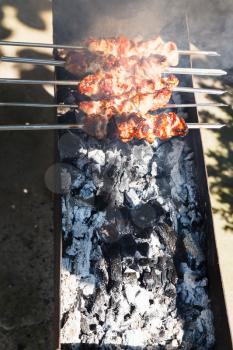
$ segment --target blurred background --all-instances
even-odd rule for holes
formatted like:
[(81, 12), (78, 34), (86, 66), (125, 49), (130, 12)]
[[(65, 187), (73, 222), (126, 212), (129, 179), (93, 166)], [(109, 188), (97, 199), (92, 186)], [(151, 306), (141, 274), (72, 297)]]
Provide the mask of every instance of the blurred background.
[[(53, 285), (54, 261), (53, 241), (54, 237), (53, 226), (53, 197), (44, 184), (44, 175), (49, 166), (54, 163), (55, 145), (54, 132), (36, 132), (2, 132), (0, 136), (0, 310), (0, 350), (48, 350), (52, 349)], [(212, 101), (228, 103), (230, 108), (199, 109), (200, 121), (226, 123), (228, 127), (215, 131), (203, 131), (202, 136), (207, 166), (219, 259), (230, 325), (233, 332), (233, 202), (233, 136), (232, 132), (233, 74), (233, 52), (232, 48), (233, 22), (233, 0), (202, 0), (190, 1), (181, 0), (187, 10), (192, 48), (207, 50), (216, 50), (222, 54), (220, 58), (199, 58), (194, 60), (193, 65), (224, 69), (228, 72), (227, 76), (215, 79), (207, 79), (195, 78), (195, 86), (227, 89), (228, 94), (218, 97), (197, 96), (197, 102)], [(16, 41), (52, 42), (52, 2), (48, 0), (6, 0), (0, 0), (0, 39)], [(39, 102), (43, 101), (49, 103), (53, 101), (53, 88), (44, 86), (11, 86), (0, 84), (0, 101)], [(40, 109), (0, 108), (1, 123), (53, 123), (55, 119), (54, 110)], [(2, 62), (0, 66), (0, 77), (31, 79), (53, 79), (54, 75), (53, 68)], [(0, 55), (10, 56), (51, 58), (51, 49), (37, 49), (1, 46)]]

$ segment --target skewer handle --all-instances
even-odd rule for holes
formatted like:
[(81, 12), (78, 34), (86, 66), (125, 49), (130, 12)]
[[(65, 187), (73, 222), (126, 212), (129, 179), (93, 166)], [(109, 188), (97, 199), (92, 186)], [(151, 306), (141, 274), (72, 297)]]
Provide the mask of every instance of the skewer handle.
[(73, 129), (82, 129), (82, 126), (81, 126), (77, 124), (31, 124), (21, 125), (17, 125), (11, 124), (13, 125), (0, 125), (0, 131), (17, 131), (42, 130), (54, 130)]
[(60, 104), (42, 103), (33, 103), (15, 102), (0, 102), (0, 107), (24, 107), (41, 108), (56, 108), (60, 107), (67, 108), (77, 108), (79, 107), (78, 104)]
[(80, 50), (86, 49), (82, 46), (70, 45), (66, 45), (60, 44), (62, 45), (57, 44), (43, 43), (23, 42), (9, 41), (0, 41), (0, 46), (14, 46), (29, 47), (42, 48), (46, 48), (65, 49), (82, 49)]
[(81, 82), (80, 81), (66, 80), (30, 80), (18, 79), (4, 78), (0, 78), (0, 84), (10, 84), (29, 85), (56, 85), (73, 86), (77, 85)]
[(64, 66), (65, 62), (65, 61), (60, 60), (44, 59), (28, 58), (22, 57), (24, 58), (18, 57), (2, 56), (0, 59), (1, 62), (5, 62), (18, 63), (32, 64), (41, 65), (62, 66)]

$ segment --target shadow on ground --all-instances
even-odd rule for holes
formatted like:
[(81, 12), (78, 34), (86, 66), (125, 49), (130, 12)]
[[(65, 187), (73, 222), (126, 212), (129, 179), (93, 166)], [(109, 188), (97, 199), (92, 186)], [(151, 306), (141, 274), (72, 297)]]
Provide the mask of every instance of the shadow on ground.
[[(3, 16), (3, 6), (11, 6), (17, 10), (17, 19), (27, 26), (34, 29), (43, 30), (47, 27), (46, 26), (40, 15), (41, 11), (51, 10), (51, 1), (47, 0), (42, 0), (38, 1), (36, 0), (32, 0), (25, 2), (21, 0), (2, 0), (1, 3), (0, 14), (0, 18), (2, 22)], [(1, 25), (0, 31), (1, 39), (5, 39), (10, 35), (10, 31)]]
[[(54, 260), (53, 247), (53, 199), (44, 184), (44, 174), (54, 160), (54, 132), (14, 132), (1, 132), (0, 143), (0, 210), (1, 214), (0, 227), (0, 324), (0, 350), (48, 350), (53, 349), (53, 327), (52, 323), (53, 313), (53, 295), (54, 291), (53, 282)], [(31, 0), (26, 2), (14, 0), (1, 1), (0, 19), (2, 23), (4, 15), (3, 6), (13, 6), (17, 11), (17, 17), (19, 21), (28, 26), (28, 31), (24, 34), (30, 39), (30, 29), (38, 29), (38, 43), (40, 40), (40, 32), (46, 28), (46, 24), (40, 16), (40, 11), (51, 10), (51, 2), (46, 0), (38, 1)], [(52, 102), (52, 97), (43, 86), (21, 85), (0, 85), (0, 91), (1, 101), (18, 102)], [(1, 124), (42, 123), (54, 123), (54, 110), (26, 108), (5, 108), (0, 108)], [(54, 74), (46, 67), (20, 65), (15, 63), (21, 79), (52, 79)], [(0, 39), (9, 40), (9, 35), (18, 28), (12, 28), (12, 31), (0, 25)], [(18, 55), (30, 57), (39, 56), (33, 49), (21, 49)], [(1, 63), (7, 71), (11, 68), (7, 63)], [(50, 58), (50, 55), (39, 54), (43, 58)]]
[[(229, 107), (222, 107), (222, 111), (227, 115), (227, 123), (226, 127), (215, 131), (216, 136), (220, 148), (207, 151), (207, 155), (210, 160), (211, 165), (207, 165), (208, 175), (210, 178), (210, 190), (215, 196), (219, 204), (219, 207), (214, 206), (213, 208), (214, 212), (219, 213), (224, 218), (225, 222), (224, 230), (233, 231), (233, 228), (233, 169), (233, 112), (232, 108), (233, 104), (233, 89), (230, 81), (228, 77), (221, 79), (221, 89), (228, 91), (229, 101)], [(209, 111), (202, 111), (200, 115), (203, 122), (211, 122), (224, 123), (224, 121), (221, 117), (221, 112), (219, 117)], [(224, 96), (210, 95), (209, 98), (214, 102), (221, 103), (225, 103)], [(201, 83), (201, 88), (207, 88), (209, 87), (206, 83)], [(231, 77), (233, 73), (233, 69), (230, 69), (227, 76)]]

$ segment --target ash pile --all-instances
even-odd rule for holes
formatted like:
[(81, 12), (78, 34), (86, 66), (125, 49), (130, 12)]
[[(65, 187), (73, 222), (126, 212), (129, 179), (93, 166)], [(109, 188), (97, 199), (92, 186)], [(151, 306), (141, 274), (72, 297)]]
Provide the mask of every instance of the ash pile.
[(108, 139), (100, 141), (86, 135), (82, 131), (64, 133), (60, 138), (60, 153), (61, 161), (72, 166), (68, 171), (65, 166), (62, 175), (65, 191), (62, 197), (63, 253), (61, 288), (61, 337), (62, 349), (126, 349), (130, 350), (189, 349), (206, 350), (212, 347), (214, 343), (213, 315), (209, 304), (205, 260), (205, 236), (195, 176), (193, 154), (187, 139), (172, 139), (168, 141), (157, 141), (151, 145), (143, 141), (132, 141), (128, 144)]

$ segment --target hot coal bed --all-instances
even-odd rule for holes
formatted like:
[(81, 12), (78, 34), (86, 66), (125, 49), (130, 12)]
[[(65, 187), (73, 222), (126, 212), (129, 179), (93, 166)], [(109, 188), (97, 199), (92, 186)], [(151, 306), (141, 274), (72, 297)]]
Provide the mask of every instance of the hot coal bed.
[[(209, 293), (207, 273), (207, 248), (206, 215), (202, 200), (195, 148), (193, 144), (193, 133), (184, 138), (176, 138), (166, 141), (157, 140), (152, 144), (142, 141), (134, 141), (123, 143), (112, 135), (101, 141), (87, 135), (81, 131), (68, 131), (60, 133), (58, 145), (60, 160), (63, 169), (61, 175), (63, 193), (61, 197), (63, 241), (61, 281), (61, 330), (60, 339), (63, 349), (145, 349), (149, 350), (172, 349), (194, 349), (203, 350), (215, 348), (216, 340), (215, 322)], [(165, 38), (174, 39), (171, 33), (179, 31), (179, 36), (175, 38), (178, 45), (184, 49), (187, 44), (185, 21), (174, 22), (171, 27), (166, 27)], [(66, 34), (62, 35), (61, 10), (64, 5), (61, 0), (55, 1), (54, 12), (55, 43), (67, 41)], [(80, 98), (74, 88), (59, 88), (57, 94), (58, 101), (68, 103), (77, 102)], [(81, 116), (76, 110), (65, 112), (60, 111), (59, 119), (62, 123), (77, 122)], [(173, 103), (193, 102), (193, 97), (173, 93)], [(61, 79), (75, 78), (59, 67), (56, 75)], [(176, 112), (189, 121), (194, 121), (188, 112), (180, 109)], [(191, 79), (181, 77), (180, 86), (192, 86)], [(179, 66), (188, 67), (190, 63), (185, 56)], [(82, 12), (88, 11), (89, 5), (82, 4)], [(68, 28), (68, 34), (75, 36), (75, 29)], [(95, 36), (92, 32), (84, 35)], [(114, 36), (111, 32), (105, 36)], [(94, 33), (98, 37), (95, 27)]]
[[(126, 144), (116, 141), (107, 140), (100, 142), (80, 134), (73, 136), (74, 140), (76, 155), (72, 162), (75, 170), (71, 173), (64, 170), (63, 177), (68, 177), (70, 191), (62, 199), (64, 243), (62, 278), (62, 297), (61, 301), (63, 324), (61, 335), (62, 342), (82, 343), (102, 345), (119, 344), (117, 348), (121, 349), (123, 344), (126, 348), (151, 349), (159, 348), (172, 349), (181, 346), (185, 349), (191, 349), (194, 343), (198, 349), (209, 349), (214, 343), (213, 315), (208, 299), (204, 249), (205, 245), (205, 236), (202, 226), (203, 220), (198, 200), (192, 151), (185, 140), (176, 139), (151, 145), (144, 142), (133, 142)], [(62, 161), (66, 162), (73, 150), (61, 150)]]

